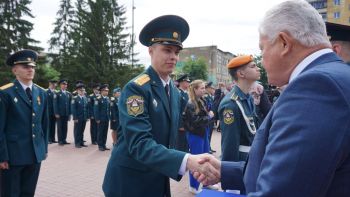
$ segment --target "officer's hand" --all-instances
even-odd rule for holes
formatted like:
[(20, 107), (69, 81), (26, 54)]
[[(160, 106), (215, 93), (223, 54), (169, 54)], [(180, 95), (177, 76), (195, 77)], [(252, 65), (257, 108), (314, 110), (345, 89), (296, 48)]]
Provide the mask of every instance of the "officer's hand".
[(96, 123), (99, 124), (100, 122), (100, 120), (96, 120)]
[(59, 115), (55, 115), (55, 116), (57, 119), (61, 117)]
[(4, 170), (5, 169), (9, 169), (9, 166), (7, 161), (3, 161), (5, 162), (0, 162), (0, 169)]

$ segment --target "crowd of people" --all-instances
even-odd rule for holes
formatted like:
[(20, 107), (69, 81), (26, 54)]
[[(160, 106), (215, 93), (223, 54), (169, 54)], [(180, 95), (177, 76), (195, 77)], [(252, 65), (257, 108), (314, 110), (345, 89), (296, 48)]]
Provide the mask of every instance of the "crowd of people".
[[(151, 60), (151, 66), (138, 76), (127, 83), (122, 90), (117, 86), (110, 98), (108, 84), (94, 84), (92, 94), (87, 95), (82, 80), (76, 83), (74, 94), (67, 91), (68, 80), (58, 80), (59, 90), (55, 89), (57, 81), (51, 80), (47, 91), (33, 83), (37, 53), (31, 50), (18, 51), (8, 58), (7, 62), (16, 78), (14, 82), (1, 87), (0, 96), (0, 179), (1, 193), (3, 197), (34, 196), (41, 163), (48, 155), (48, 144), (57, 143), (62, 146), (67, 145), (67, 123), (72, 115), (74, 123), (74, 143), (76, 148), (85, 147), (84, 134), (86, 121), (90, 120), (91, 144), (97, 145), (100, 151), (111, 150), (105, 145), (109, 126), (112, 130), (113, 148), (106, 170), (102, 187), (105, 197), (142, 196), (162, 197), (171, 196), (169, 178), (179, 181), (186, 172), (190, 172), (189, 191), (199, 193), (202, 188), (218, 189), (216, 183), (220, 182), (223, 191), (244, 194), (251, 196), (332, 196), (343, 197), (350, 195), (350, 128), (348, 120), (350, 116), (350, 66), (350, 27), (324, 22), (316, 10), (304, 0), (282, 2), (267, 12), (259, 27), (259, 46), (261, 50), (263, 64), (267, 72), (269, 83), (277, 87), (280, 96), (272, 102), (260, 82), (260, 71), (251, 55), (241, 55), (234, 58), (226, 65), (233, 82), (229, 84), (218, 83), (215, 89), (212, 83), (182, 75), (175, 81), (170, 77), (173, 72), (185, 39), (189, 34), (189, 26), (186, 20), (177, 15), (166, 15), (156, 18), (145, 25), (140, 34), (139, 42), (147, 47)], [(219, 159), (208, 153), (215, 152), (209, 144), (214, 127), (221, 132), (221, 155)], [(57, 122), (57, 142), (55, 138), (55, 122)]]

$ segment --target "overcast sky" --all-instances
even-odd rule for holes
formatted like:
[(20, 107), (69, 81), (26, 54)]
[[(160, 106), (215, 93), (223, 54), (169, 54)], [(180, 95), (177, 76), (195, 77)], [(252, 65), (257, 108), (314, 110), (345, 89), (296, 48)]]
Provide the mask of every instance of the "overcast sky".
[[(190, 34), (184, 43), (184, 47), (191, 47), (217, 45), (219, 49), (236, 54), (259, 54), (258, 39), (258, 25), (265, 12), (274, 5), (286, 0), (134, 0), (135, 8), (136, 6), (134, 19), (135, 35), (137, 43), (134, 50), (140, 54), (136, 57), (142, 64), (149, 65), (150, 61), (146, 48), (138, 42), (139, 33), (145, 24), (151, 20), (161, 15), (169, 14), (173, 14), (181, 16), (186, 19), (190, 27)], [(35, 24), (31, 35), (42, 43), (39, 45), (47, 50), (50, 36), (59, 6), (60, 0), (32, 0), (31, 8), (32, 14), (36, 17), (31, 21)], [(125, 6), (127, 10), (126, 16), (128, 21), (127, 26), (131, 27), (132, 15), (132, 0), (119, 0), (118, 3)]]

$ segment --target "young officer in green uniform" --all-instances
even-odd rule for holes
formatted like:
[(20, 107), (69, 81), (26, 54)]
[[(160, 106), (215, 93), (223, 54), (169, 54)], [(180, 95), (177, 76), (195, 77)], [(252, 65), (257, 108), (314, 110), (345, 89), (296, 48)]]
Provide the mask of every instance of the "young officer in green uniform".
[[(189, 99), (189, 97), (187, 91), (190, 83), (190, 79), (189, 79), (187, 74), (183, 74), (185, 75), (180, 76), (177, 80), (179, 87), (178, 87), (180, 94), (180, 111), (181, 115), (183, 113)], [(186, 136), (186, 132), (184, 128), (182, 118), (180, 118), (180, 124), (178, 133), (177, 138), (176, 149), (181, 151), (188, 152), (189, 152), (189, 147)]]
[(50, 125), (48, 137), (48, 142), (49, 144), (56, 143), (58, 142), (55, 140), (55, 136), (56, 118), (54, 113), (53, 104), (54, 96), (56, 93), (56, 86), (58, 81), (56, 80), (50, 80), (49, 82), (49, 86), (46, 92), (47, 92), (48, 98), (48, 107), (49, 119)]
[(112, 131), (111, 136), (112, 134), (113, 146), (116, 144), (117, 140), (118, 132), (120, 124), (119, 121), (119, 112), (118, 103), (121, 91), (122, 90), (118, 87), (116, 87), (113, 91), (113, 97), (111, 97), (110, 108), (111, 114), (110, 127)]
[(72, 97), (71, 93), (67, 91), (68, 82), (66, 79), (62, 79), (59, 81), (60, 89), (54, 96), (54, 101), (53, 103), (54, 111), (57, 121), (57, 127), (58, 141), (59, 145), (71, 144), (66, 141), (68, 129), (68, 124), (70, 113), (71, 115), (70, 109), (70, 105)]
[(143, 73), (126, 84), (122, 92), (119, 102), (119, 115), (121, 126), (121, 134), (118, 138), (117, 144), (113, 150), (106, 171), (103, 186), (103, 190), (106, 197), (137, 197), (144, 196), (161, 197), (170, 196), (170, 184), (168, 176), (176, 180), (180, 180), (186, 169), (193, 171), (200, 171), (207, 174), (205, 176), (218, 176), (217, 171), (209, 165), (201, 166), (198, 161), (204, 156), (200, 155), (190, 155), (174, 149), (179, 124), (180, 112), (180, 95), (169, 75), (174, 71), (177, 62), (179, 58), (179, 53), (182, 48), (182, 42), (187, 38), (189, 31), (189, 27), (187, 23), (183, 18), (173, 15), (166, 15), (157, 18), (148, 23), (141, 32), (139, 39), (142, 44), (148, 47), (152, 65)]
[(96, 99), (96, 98), (100, 96), (100, 90), (99, 92), (100, 84), (96, 83), (92, 85), (93, 91), (93, 93), (89, 95), (88, 100), (89, 104), (89, 108), (90, 126), (90, 130), (91, 142), (93, 145), (97, 145), (97, 134), (98, 130), (97, 125), (95, 118), (94, 111), (94, 103)]
[(74, 133), (75, 147), (77, 148), (88, 147), (84, 143), (83, 137), (86, 124), (86, 122), (88, 119), (88, 101), (85, 95), (84, 96), (85, 91), (85, 87), (83, 83), (80, 83), (76, 84), (76, 89), (77, 95), (72, 98), (71, 105), (71, 110), (73, 118), (74, 124)]
[(94, 108), (95, 119), (97, 123), (98, 132), (97, 133), (97, 140), (98, 146), (100, 151), (110, 150), (110, 149), (106, 147), (106, 142), (107, 138), (108, 128), (110, 117), (110, 101), (108, 95), (109, 90), (108, 88), (108, 84), (104, 84), (100, 86), (100, 89), (101, 95), (95, 99)]
[(40, 170), (41, 163), (47, 156), (47, 146), (48, 122), (47, 95), (44, 89), (33, 83), (33, 79), (35, 74), (35, 69), (37, 57), (37, 52), (30, 50), (22, 50), (13, 54), (7, 59), (6, 64), (12, 67), (12, 71), (16, 78), (14, 82), (0, 87), (0, 170), (2, 174), (1, 179), (1, 191), (0, 196), (4, 197), (21, 196), (32, 197), (34, 196)]
[(249, 152), (256, 130), (257, 124), (257, 117), (255, 112), (255, 108), (252, 97), (249, 93), (250, 88), (255, 81), (260, 79), (260, 74), (259, 69), (254, 62), (252, 56), (248, 55), (244, 56), (239, 56), (232, 59), (227, 66), (230, 75), (236, 83), (231, 92), (224, 97), (219, 106), (218, 112), (222, 133), (221, 147), (222, 151), (222, 161), (245, 161)]

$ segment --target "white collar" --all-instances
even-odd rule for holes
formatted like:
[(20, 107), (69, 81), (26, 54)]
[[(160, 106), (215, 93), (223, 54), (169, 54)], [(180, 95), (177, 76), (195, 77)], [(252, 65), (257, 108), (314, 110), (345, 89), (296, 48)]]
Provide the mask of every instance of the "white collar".
[(289, 81), (289, 83), (295, 79), (309, 64), (319, 57), (325, 54), (333, 52), (330, 48), (325, 48), (327, 49), (322, 49), (315, 52), (311, 54), (302, 60), (295, 68), (290, 76)]
[(162, 82), (164, 88), (168, 83), (169, 86), (170, 80), (167, 81), (167, 82), (161, 78), (160, 78)]
[(30, 90), (32, 90), (33, 83), (31, 82), (32, 83), (28, 86), (24, 84), (20, 81), (18, 79), (18, 81), (21, 85), (24, 90), (26, 90), (29, 86)]

